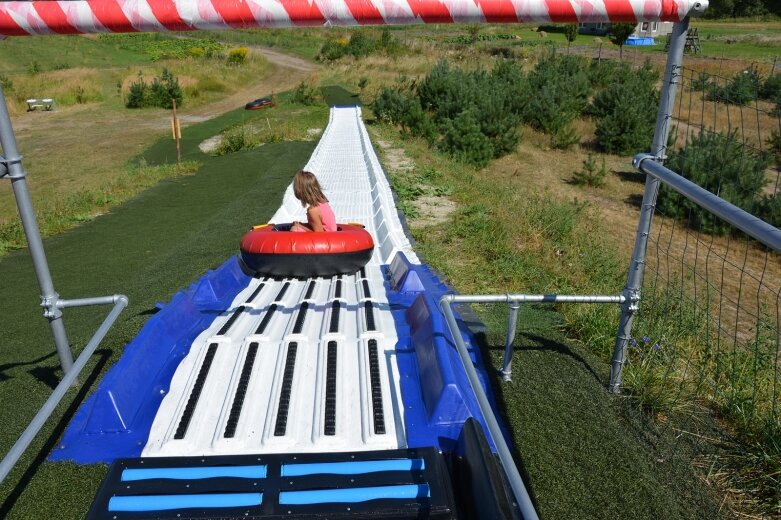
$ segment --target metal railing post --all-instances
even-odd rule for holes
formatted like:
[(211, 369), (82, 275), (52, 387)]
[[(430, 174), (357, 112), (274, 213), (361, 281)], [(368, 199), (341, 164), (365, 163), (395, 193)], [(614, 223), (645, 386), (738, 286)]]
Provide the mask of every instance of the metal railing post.
[(77, 359), (70, 370), (66, 374), (25, 430), (0, 463), (0, 482), (2, 482), (14, 467), (16, 463), (32, 442), (35, 437), (72, 385), (87, 362), (120, 314), (128, 304), (128, 298), (123, 295), (115, 295), (110, 297), (106, 297), (102, 303), (113, 303), (114, 306)]
[(511, 302), (509, 308), (509, 316), (508, 329), (506, 337), (505, 349), (503, 361), (503, 366), (500, 372), (502, 375), (504, 381), (509, 382), (511, 381), (511, 366), (513, 345), (516, 332), (518, 314), (520, 306), (519, 302)]
[[(647, 175), (638, 224), (635, 243), (627, 277), (627, 282), (622, 294), (627, 298), (622, 307), (611, 364), (609, 391), (613, 393), (620, 393), (621, 389), (623, 367), (626, 361), (627, 349), (631, 336), (633, 319), (639, 304), (646, 258), (647, 246), (659, 188), (659, 180)], [(666, 150), (678, 83), (681, 76), (680, 72), (690, 19), (686, 17), (683, 21), (676, 23), (673, 28), (664, 76), (662, 93), (660, 101), (651, 153), (657, 162), (663, 162), (666, 157)]]
[(26, 181), (26, 172), (21, 163), (22, 158), (18, 151), (8, 110), (2, 88), (0, 88), (0, 144), (4, 155), (1, 159), (6, 169), (6, 176), (10, 178), (35, 271), (41, 293), (41, 302), (44, 317), (49, 321), (63, 373), (67, 373), (73, 365), (73, 358), (62, 318), (62, 311), (57, 305), (59, 296), (54, 287), (44, 250), (42, 241)]

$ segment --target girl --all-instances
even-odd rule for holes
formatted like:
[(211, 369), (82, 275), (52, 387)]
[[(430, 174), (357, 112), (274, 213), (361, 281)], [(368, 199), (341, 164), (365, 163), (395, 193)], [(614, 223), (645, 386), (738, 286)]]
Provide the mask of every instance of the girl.
[(313, 173), (303, 170), (299, 170), (295, 175), (293, 181), (293, 190), (295, 197), (301, 201), (302, 205), (307, 208), (307, 223), (292, 222), (291, 231), (307, 232), (310, 231), (337, 231), (335, 216), (323, 192), (317, 179)]

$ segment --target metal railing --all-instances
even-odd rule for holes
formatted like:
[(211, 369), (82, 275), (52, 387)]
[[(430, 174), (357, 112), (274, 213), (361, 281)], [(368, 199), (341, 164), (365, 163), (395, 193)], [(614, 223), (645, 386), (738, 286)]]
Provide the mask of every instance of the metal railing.
[(597, 295), (536, 295), (516, 294), (494, 295), (462, 295), (448, 294), (441, 298), (439, 304), (455, 344), (481, 412), (497, 449), (497, 452), (516, 501), (525, 520), (530, 520), (539, 518), (519, 473), (490, 403), (481, 384), (462, 336), (452, 308), (452, 304), (463, 303), (506, 303), (510, 305), (510, 314), (506, 339), (503, 366), (500, 372), (506, 381), (510, 379), (513, 344), (516, 331), (518, 311), (521, 303), (599, 303), (622, 304), (626, 300), (624, 295), (611, 296)]
[[(26, 172), (22, 165), (22, 157), (18, 152), (16, 141), (2, 88), (0, 88), (0, 146), (4, 155), (0, 156), (0, 179), (6, 178), (10, 179), (27, 241), (40, 291), (44, 317), (49, 321), (64, 377), (13, 446), (0, 463), (0, 483), (4, 480), (27, 449), (68, 390), (76, 383), (76, 378), (121, 312), (128, 304), (128, 298), (120, 294), (111, 296), (65, 300), (60, 298), (54, 287), (26, 180)], [(99, 305), (111, 304), (115, 305), (74, 363), (62, 317), (64, 308)]]

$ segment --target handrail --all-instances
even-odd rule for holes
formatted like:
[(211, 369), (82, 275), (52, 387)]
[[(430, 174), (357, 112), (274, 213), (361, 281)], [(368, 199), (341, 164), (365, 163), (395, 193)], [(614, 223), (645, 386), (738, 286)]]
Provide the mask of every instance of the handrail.
[(654, 177), (703, 208), (767, 246), (776, 251), (781, 251), (781, 230), (721, 198), (666, 167), (654, 160), (651, 154), (638, 154), (633, 159), (633, 165), (641, 172)]
[(128, 298), (124, 295), (116, 295), (99, 299), (102, 303), (114, 303), (114, 306), (70, 369), (65, 374), (63, 378), (32, 420), (28, 426), (0, 463), (0, 484), (5, 479), (21, 456), (26, 450), (64, 396), (74, 383), (79, 374), (121, 312), (128, 304)]
[(517, 318), (517, 310), (520, 303), (607, 303), (620, 304), (625, 302), (625, 295), (612, 296), (594, 295), (534, 295), (516, 294), (494, 295), (463, 295), (447, 294), (440, 299), (439, 304), (447, 323), (479, 407), (495, 445), (504, 471), (524, 520), (538, 520), (537, 513), (516, 466), (503, 434), (477, 374), (455, 318), (451, 305), (455, 303), (506, 303), (511, 304), (510, 327), (508, 331), (505, 355), (505, 368), (501, 371), (505, 378), (509, 379), (509, 365), (510, 357), (508, 353), (512, 347), (512, 338), (515, 334), (514, 329)]

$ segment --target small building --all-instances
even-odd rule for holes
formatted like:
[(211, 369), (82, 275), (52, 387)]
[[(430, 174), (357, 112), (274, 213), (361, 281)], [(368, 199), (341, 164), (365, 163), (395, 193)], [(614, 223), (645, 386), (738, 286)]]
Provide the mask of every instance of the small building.
[[(672, 32), (673, 22), (658, 22), (660, 21), (648, 22), (638, 22), (635, 30), (626, 43), (626, 45), (654, 45), (656, 36), (665, 36)], [(579, 23), (579, 31), (581, 34), (602, 35), (609, 34), (611, 23), (606, 23), (600, 22), (598, 23)]]

